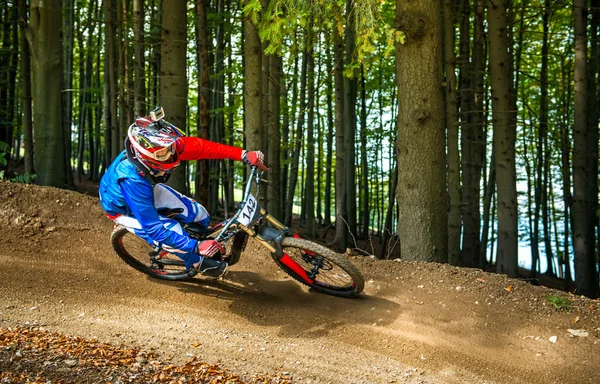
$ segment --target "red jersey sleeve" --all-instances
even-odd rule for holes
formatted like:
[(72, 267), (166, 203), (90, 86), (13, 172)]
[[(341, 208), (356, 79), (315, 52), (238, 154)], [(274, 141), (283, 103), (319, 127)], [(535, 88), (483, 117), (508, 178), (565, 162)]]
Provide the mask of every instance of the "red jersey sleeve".
[(216, 159), (229, 159), (239, 161), (241, 161), (241, 158), (243, 150), (240, 148), (219, 143), (199, 138), (186, 136), (180, 138), (177, 142), (177, 149), (180, 160), (193, 160)]

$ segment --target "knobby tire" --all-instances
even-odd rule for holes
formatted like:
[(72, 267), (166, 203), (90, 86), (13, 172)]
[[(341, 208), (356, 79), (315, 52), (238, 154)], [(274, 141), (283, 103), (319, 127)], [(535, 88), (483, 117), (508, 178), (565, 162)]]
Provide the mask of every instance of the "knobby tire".
[[(113, 231), (111, 235), (111, 244), (116, 253), (123, 261), (136, 270), (157, 279), (176, 281), (187, 280), (198, 273), (194, 268), (187, 272), (183, 266), (178, 271), (168, 272), (150, 268), (150, 259), (149, 252), (153, 252), (153, 247), (142, 239), (130, 232), (125, 228), (121, 226), (117, 226)], [(131, 236), (133, 241), (138, 242), (135, 251), (131, 246), (129, 250), (124, 244), (123, 239), (127, 236)], [(147, 260), (147, 262), (141, 262), (139, 259)], [(143, 242), (148, 246), (144, 247)]]
[[(286, 237), (282, 239), (281, 244), (284, 253), (288, 254), (294, 251), (301, 253), (308, 251), (323, 259), (331, 268), (338, 267), (341, 271), (336, 273), (342, 280), (349, 280), (343, 284), (333, 272), (333, 269), (329, 270), (320, 270), (312, 283), (306, 282), (305, 278), (281, 262), (281, 260), (274, 254), (271, 255), (279, 267), (292, 277), (301, 283), (306, 285), (319, 292), (335, 296), (344, 297), (355, 297), (363, 291), (364, 287), (364, 279), (362, 275), (354, 265), (342, 255), (335, 252), (324, 246), (305, 239), (290, 237)], [(308, 273), (310, 273), (310, 262), (302, 260), (298, 264)], [(298, 262), (297, 258), (292, 257), (294, 261)], [(310, 255), (307, 259), (311, 259)]]

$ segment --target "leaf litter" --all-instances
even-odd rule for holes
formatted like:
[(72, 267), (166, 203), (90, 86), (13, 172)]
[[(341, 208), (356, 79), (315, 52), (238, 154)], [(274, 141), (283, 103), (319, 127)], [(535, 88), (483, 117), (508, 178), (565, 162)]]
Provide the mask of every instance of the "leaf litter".
[(155, 352), (132, 348), (120, 347), (96, 341), (51, 332), (37, 328), (10, 327), (0, 329), (0, 383), (44, 383), (51, 382), (60, 384), (84, 382), (111, 383), (208, 383), (212, 384), (265, 383), (291, 383), (291, 378), (284, 374), (274, 375), (239, 375), (220, 368), (219, 366), (201, 361), (194, 355), (187, 363), (177, 365), (166, 361)]

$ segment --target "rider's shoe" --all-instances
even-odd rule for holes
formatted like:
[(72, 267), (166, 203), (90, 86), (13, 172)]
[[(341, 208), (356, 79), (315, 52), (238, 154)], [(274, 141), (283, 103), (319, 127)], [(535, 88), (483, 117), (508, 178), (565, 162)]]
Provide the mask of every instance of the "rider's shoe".
[(226, 274), (228, 265), (226, 261), (221, 261), (206, 257), (204, 257), (202, 261), (199, 265), (193, 266), (204, 276), (216, 279)]

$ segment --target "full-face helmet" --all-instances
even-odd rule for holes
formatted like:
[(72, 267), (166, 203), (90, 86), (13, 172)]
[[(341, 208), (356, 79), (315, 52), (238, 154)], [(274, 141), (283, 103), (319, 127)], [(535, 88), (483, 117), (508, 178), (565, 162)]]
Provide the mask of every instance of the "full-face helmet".
[(151, 112), (150, 116), (136, 118), (135, 122), (129, 127), (128, 134), (128, 140), (136, 157), (141, 163), (155, 172), (164, 172), (171, 173), (180, 163), (177, 148), (177, 140), (185, 134), (176, 127), (163, 119), (164, 115), (163, 109), (159, 107)]

